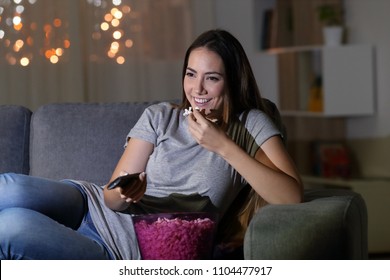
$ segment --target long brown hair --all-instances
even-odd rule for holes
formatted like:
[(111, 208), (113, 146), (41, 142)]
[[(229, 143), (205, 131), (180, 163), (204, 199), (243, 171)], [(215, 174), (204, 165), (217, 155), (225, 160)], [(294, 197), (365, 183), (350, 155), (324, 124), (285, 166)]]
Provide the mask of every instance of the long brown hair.
[[(260, 109), (270, 116), (271, 112), (268, 112), (262, 98), (248, 58), (241, 44), (232, 34), (227, 31), (219, 29), (215, 29), (203, 33), (195, 39), (186, 52), (182, 72), (182, 83), (184, 80), (190, 55), (193, 50), (202, 47), (214, 52), (219, 55), (223, 62), (225, 70), (228, 90), (224, 98), (222, 122), (228, 125), (235, 117), (243, 112), (252, 109)], [(221, 221), (228, 220), (225, 225), (222, 221), (221, 228), (224, 243), (240, 243), (242, 240), (249, 222), (253, 215), (265, 202), (250, 186), (239, 198), (241, 201), (239, 207), (231, 207), (227, 213), (228, 217)], [(188, 108), (190, 104), (186, 97), (183, 86), (183, 91), (181, 109)], [(231, 205), (238, 205), (235, 202)]]

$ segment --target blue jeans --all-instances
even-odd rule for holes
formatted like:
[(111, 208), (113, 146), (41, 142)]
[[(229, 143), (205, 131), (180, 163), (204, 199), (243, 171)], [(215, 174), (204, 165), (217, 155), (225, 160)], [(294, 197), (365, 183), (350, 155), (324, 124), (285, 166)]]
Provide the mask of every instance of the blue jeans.
[(0, 259), (27, 259), (56, 260), (84, 259), (91, 260), (100, 259), (107, 260), (112, 258), (94, 227), (89, 215), (85, 194), (71, 182), (58, 181), (18, 174), (8, 173), (0, 175)]

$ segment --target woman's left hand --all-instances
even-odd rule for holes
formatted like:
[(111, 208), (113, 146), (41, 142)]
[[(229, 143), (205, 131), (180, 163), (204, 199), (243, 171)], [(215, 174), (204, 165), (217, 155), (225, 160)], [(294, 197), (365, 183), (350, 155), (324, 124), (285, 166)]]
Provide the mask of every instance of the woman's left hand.
[(188, 117), (189, 131), (193, 137), (197, 142), (199, 144), (208, 150), (213, 152), (220, 153), (221, 148), (223, 147), (223, 143), (229, 139), (226, 133), (217, 125), (211, 121), (206, 118), (203, 113), (195, 109)]

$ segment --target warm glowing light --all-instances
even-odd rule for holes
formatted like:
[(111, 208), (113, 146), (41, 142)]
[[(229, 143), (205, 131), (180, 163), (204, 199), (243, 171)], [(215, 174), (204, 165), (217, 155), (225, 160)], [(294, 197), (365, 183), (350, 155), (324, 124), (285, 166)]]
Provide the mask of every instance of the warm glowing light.
[(106, 22), (101, 23), (101, 26), (100, 26), (103, 31), (107, 31), (109, 28), (109, 24)]
[(55, 54), (54, 53), (52, 49), (48, 50), (46, 50), (45, 53), (45, 57), (48, 59), (50, 59), (51, 56)]
[(118, 64), (123, 64), (125, 62), (125, 58), (123, 56), (119, 56), (119, 58), (118, 56), (116, 60)]
[(30, 61), (27, 57), (24, 57), (20, 59), (20, 63), (22, 66), (26, 66), (29, 65)]
[(111, 50), (110, 49), (107, 53), (108, 57), (113, 58), (115, 57), (116, 53), (115, 53)]
[(24, 41), (20, 39), (16, 41), (13, 48), (15, 52), (19, 52), (20, 50), (24, 45)]
[(6, 33), (2, 30), (0, 30), (0, 39), (3, 39), (5, 34)]
[(63, 24), (62, 23), (61, 19), (57, 18), (53, 20), (53, 25), (58, 28), (59, 27)]
[(22, 23), (18, 23), (20, 24), (14, 25), (14, 29), (18, 31), (22, 29), (23, 25)]
[(14, 0), (13, 1), (15, 4), (19, 4), (23, 1), (21, 0)]
[[(105, 51), (108, 58), (114, 59), (117, 64), (124, 64), (126, 61), (126, 54), (129, 50), (128, 49), (133, 47), (135, 43), (132, 39), (129, 39), (129, 33), (138, 32), (138, 30), (133, 31), (134, 25), (137, 29), (137, 23), (128, 24), (133, 18), (128, 14), (133, 11), (130, 6), (125, 4), (123, 0), (87, 0), (88, 3), (105, 11), (99, 14), (100, 20), (99, 22), (100, 26), (100, 30), (96, 30), (91, 33), (92, 40), (103, 40), (102, 44), (108, 44), (108, 49)], [(90, 56), (90, 61), (99, 61), (99, 54), (97, 53)], [(126, 26), (126, 29), (122, 27), (122, 25)], [(102, 32), (104, 31), (109, 31), (109, 33)]]
[(50, 24), (45, 24), (43, 28), (44, 32), (46, 33), (50, 33), (52, 30), (52, 28)]
[(104, 16), (105, 21), (109, 22), (113, 19), (113, 15), (112, 15), (108, 13)]
[(34, 46), (33, 45), (34, 42), (32, 37), (30, 36), (26, 39), (26, 43), (30, 46)]
[(30, 24), (30, 26), (31, 30), (35, 31), (37, 28), (37, 23), (33, 22)]
[(52, 55), (50, 58), (50, 62), (53, 64), (56, 64), (59, 60), (59, 59), (56, 55)]
[(114, 17), (115, 15), (115, 13), (120, 10), (116, 9), (118, 8), (112, 8), (110, 12)]
[(19, 52), (21, 48), (22, 48), (24, 44), (23, 40), (20, 40), (20, 39), (16, 41), (13, 47), (13, 49), (15, 52)]
[(125, 4), (122, 8), (122, 12), (125, 13), (130, 13), (131, 11), (131, 10), (130, 6), (126, 5)]
[(22, 21), (21, 17), (19, 16), (15, 16), (12, 21), (14, 25), (19, 25)]
[(120, 0), (112, 0), (113, 5), (118, 6), (123, 2)]
[(113, 34), (113, 38), (117, 40), (119, 40), (122, 36), (122, 32), (117, 30), (117, 32), (116, 30)]
[(69, 48), (70, 46), (70, 40), (66, 39), (65, 39), (63, 43), (64, 43), (64, 48)]
[(119, 43), (117, 42), (112, 42), (111, 45), (111, 50), (119, 50)]
[(59, 57), (63, 55), (64, 51), (62, 48), (58, 48), (55, 50), (55, 54)]
[(23, 47), (24, 43), (23, 40), (19, 39), (15, 42), (16, 46), (17, 44), (20, 48)]
[(7, 60), (10, 65), (15, 65), (17, 62), (16, 58), (12, 56), (7, 56)]
[(118, 19), (114, 18), (111, 22), (111, 24), (114, 28), (115, 27), (119, 26), (120, 22)]
[(128, 38), (125, 42), (125, 46), (128, 48), (131, 48), (133, 45), (133, 40), (129, 39)]
[(121, 19), (123, 17), (123, 13), (120, 11), (119, 10), (115, 11), (116, 12), (112, 15), (117, 19)]

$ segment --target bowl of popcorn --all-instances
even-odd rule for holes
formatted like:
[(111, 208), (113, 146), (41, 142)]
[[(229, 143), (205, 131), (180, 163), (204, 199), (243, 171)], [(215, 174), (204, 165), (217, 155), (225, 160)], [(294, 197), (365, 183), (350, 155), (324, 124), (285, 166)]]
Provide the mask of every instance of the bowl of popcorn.
[(191, 260), (210, 259), (212, 256), (214, 239), (217, 225), (217, 215), (212, 213), (199, 212), (183, 213), (165, 213), (157, 214), (135, 215), (132, 217), (135, 231), (142, 259), (147, 260)]

